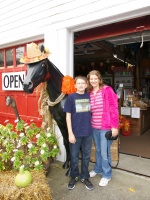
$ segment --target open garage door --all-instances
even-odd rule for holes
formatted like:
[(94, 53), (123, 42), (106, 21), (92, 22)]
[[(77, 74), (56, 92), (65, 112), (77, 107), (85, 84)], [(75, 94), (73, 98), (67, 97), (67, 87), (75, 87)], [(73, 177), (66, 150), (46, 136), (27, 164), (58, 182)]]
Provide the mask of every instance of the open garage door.
[[(150, 22), (150, 15), (126, 21), (103, 26), (82, 31), (75, 33), (74, 48), (74, 75), (87, 75), (87, 73), (93, 69), (99, 70), (104, 78), (116, 88), (120, 82), (118, 81), (124, 82), (125, 87), (130, 88), (136, 88), (136, 91), (142, 91), (142, 98), (150, 99)], [(144, 162), (144, 158), (150, 159), (150, 147), (149, 143), (150, 139), (149, 122), (147, 121), (149, 113), (142, 117), (142, 123), (136, 119), (134, 121), (134, 125), (132, 130), (134, 134), (129, 137), (121, 136), (120, 151), (122, 155), (134, 156), (135, 159), (130, 159), (131, 166), (125, 164), (124, 166), (120, 165), (119, 167), (128, 171), (136, 172), (142, 174), (150, 176), (145, 169), (141, 171), (141, 169), (135, 170), (131, 169), (132, 163), (137, 166)], [(139, 159), (140, 164), (138, 163), (136, 164), (136, 159)], [(141, 134), (139, 134), (139, 130), (141, 130)], [(147, 162), (146, 160), (145, 166), (146, 168)]]

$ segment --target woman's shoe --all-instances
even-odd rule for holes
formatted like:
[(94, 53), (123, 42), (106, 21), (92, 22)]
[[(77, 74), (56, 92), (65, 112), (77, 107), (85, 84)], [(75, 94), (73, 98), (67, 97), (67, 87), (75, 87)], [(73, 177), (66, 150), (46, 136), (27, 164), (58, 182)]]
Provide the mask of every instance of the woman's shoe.
[(99, 183), (99, 186), (103, 186), (101, 187), (107, 186), (107, 185), (111, 179), (110, 177), (110, 179), (102, 178)]
[(101, 173), (97, 173), (93, 170), (89, 173), (90, 175), (90, 177), (94, 177), (98, 174), (102, 174)]

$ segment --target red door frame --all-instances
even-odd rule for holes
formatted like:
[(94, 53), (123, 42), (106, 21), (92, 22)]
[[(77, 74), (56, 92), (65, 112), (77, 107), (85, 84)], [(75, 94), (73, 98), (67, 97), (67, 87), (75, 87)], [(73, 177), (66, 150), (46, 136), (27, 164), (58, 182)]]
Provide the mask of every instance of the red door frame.
[(127, 20), (122, 22), (114, 23), (112, 24), (99, 27), (86, 30), (82, 31), (79, 33), (79, 37), (76, 38), (74, 42), (75, 44), (84, 43), (90, 41), (106, 38), (116, 36), (123, 35), (131, 33), (136, 33), (144, 31), (150, 30), (150, 15), (149, 15), (138, 18)]

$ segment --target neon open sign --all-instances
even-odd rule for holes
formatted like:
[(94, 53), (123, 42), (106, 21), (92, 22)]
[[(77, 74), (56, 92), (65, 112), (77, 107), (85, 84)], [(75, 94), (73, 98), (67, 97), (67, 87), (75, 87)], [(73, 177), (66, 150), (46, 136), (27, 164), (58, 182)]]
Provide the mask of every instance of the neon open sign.
[(23, 91), (23, 83), (25, 76), (25, 71), (20, 71), (22, 72), (16, 72), (2, 73), (2, 90), (8, 90), (19, 91)]

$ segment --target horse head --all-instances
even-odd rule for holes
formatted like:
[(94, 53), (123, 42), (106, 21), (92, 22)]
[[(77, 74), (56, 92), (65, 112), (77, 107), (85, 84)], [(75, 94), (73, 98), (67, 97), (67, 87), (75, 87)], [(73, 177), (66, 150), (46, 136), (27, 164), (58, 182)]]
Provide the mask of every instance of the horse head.
[(10, 96), (8, 96), (5, 98), (6, 102), (6, 106), (9, 106), (12, 102), (12, 97)]
[(60, 95), (61, 91), (62, 81), (63, 75), (55, 65), (50, 61), (47, 58), (45, 59), (35, 63), (27, 64), (27, 74), (23, 83), (23, 90), (27, 93), (33, 93), (34, 89), (41, 83), (46, 81), (48, 85), (48, 89), (50, 93), (54, 93), (49, 96), (51, 96), (51, 100), (54, 100)]
[(7, 96), (6, 99), (6, 106), (10, 106), (11, 105), (14, 110), (16, 116), (19, 121), (21, 120), (18, 112), (16, 102), (14, 98), (10, 96)]
[(28, 64), (27, 67), (27, 75), (24, 81), (23, 86), (23, 90), (27, 93), (33, 93), (34, 89), (41, 83), (47, 81), (50, 77), (50, 73), (48, 69), (48, 63), (47, 59), (34, 63)]

